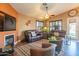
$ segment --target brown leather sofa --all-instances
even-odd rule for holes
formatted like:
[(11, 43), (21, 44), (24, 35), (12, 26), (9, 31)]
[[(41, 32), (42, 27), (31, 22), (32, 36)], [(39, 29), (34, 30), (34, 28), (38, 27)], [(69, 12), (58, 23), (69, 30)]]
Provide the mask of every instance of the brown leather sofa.
[(42, 39), (43, 36), (42, 33), (36, 30), (27, 30), (23, 32), (25, 33), (24, 34), (26, 42), (28, 42), (28, 43), (36, 41)]

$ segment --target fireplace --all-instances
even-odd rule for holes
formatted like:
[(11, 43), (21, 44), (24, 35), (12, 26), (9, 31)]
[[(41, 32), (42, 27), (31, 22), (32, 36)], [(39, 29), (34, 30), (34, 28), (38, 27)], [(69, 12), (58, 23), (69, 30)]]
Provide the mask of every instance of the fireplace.
[(10, 35), (6, 35), (5, 38), (5, 42), (4, 43), (5, 47), (4, 51), (6, 51), (13, 50), (14, 46), (14, 35), (12, 34)]

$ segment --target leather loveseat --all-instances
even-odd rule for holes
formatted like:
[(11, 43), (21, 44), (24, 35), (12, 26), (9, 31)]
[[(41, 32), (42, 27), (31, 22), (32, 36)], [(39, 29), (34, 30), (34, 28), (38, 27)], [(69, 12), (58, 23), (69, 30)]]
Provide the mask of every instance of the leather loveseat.
[(36, 41), (42, 39), (43, 36), (42, 33), (36, 30), (27, 30), (23, 32), (25, 33), (24, 34), (26, 42), (28, 42), (28, 43)]

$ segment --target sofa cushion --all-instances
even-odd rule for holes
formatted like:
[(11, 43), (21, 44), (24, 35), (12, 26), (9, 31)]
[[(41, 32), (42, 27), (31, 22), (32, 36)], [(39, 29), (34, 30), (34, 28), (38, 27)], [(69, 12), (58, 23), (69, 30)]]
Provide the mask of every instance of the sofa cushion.
[(36, 35), (35, 31), (33, 31), (31, 32), (32, 36), (36, 36)]

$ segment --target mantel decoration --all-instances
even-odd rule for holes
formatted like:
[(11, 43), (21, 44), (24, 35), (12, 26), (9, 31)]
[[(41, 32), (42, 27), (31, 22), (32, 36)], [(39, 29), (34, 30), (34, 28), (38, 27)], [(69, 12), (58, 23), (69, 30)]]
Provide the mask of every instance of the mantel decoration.
[(73, 9), (69, 11), (68, 14), (70, 17), (76, 16), (78, 12), (76, 9)]
[(31, 20), (28, 20), (26, 23), (27, 27), (31, 22)]

